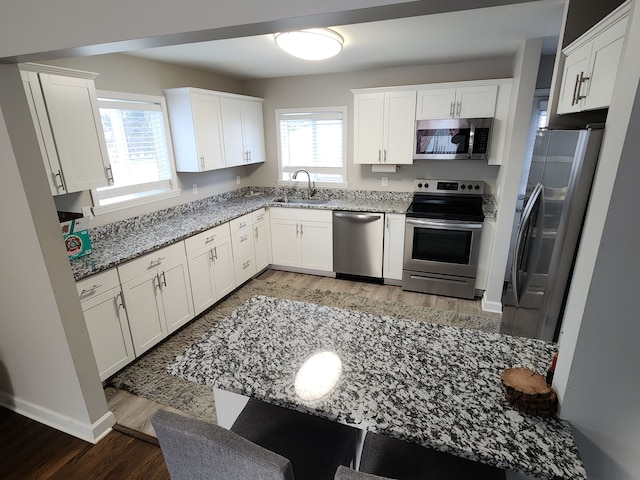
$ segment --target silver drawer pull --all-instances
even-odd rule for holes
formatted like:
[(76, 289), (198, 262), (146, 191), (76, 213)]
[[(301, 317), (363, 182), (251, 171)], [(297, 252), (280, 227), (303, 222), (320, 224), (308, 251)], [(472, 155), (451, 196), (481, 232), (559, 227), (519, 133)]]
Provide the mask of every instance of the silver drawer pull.
[(249, 260), (243, 263), (243, 270), (249, 267), (251, 263), (251, 261)]
[(162, 263), (162, 261), (166, 258), (164, 257), (160, 257), (155, 260), (152, 260), (150, 263), (150, 267), (156, 266)]
[(206, 237), (205, 242), (205, 243), (209, 243), (215, 240), (216, 236), (217, 235), (210, 235), (212, 236)]
[(103, 286), (100, 284), (96, 285), (94, 285), (89, 289), (83, 289), (80, 294), (80, 296), (83, 296), (92, 293), (94, 293), (96, 289), (97, 289)]
[(245, 235), (240, 237), (240, 242), (246, 242), (244, 241), (248, 240), (248, 235)]

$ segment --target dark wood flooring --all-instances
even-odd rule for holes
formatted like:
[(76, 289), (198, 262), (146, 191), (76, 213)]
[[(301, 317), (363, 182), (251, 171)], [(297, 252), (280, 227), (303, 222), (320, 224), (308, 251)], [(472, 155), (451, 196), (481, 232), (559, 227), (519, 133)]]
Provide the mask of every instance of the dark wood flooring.
[(32, 479), (37, 480), (138, 479), (169, 480), (169, 475), (159, 447), (138, 436), (132, 436), (120, 431), (112, 431), (96, 445), (86, 442), (15, 413), (5, 408), (0, 408), (0, 478), (6, 480), (17, 480)]

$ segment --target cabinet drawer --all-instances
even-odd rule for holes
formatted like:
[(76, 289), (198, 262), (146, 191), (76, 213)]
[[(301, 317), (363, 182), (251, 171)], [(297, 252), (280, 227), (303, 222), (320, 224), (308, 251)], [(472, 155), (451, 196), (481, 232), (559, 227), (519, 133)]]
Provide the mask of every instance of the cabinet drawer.
[(190, 254), (206, 246), (211, 245), (220, 239), (230, 235), (230, 230), (229, 223), (226, 223), (212, 228), (188, 238), (185, 241), (186, 252)]
[(251, 254), (249, 254), (235, 261), (234, 262), (234, 268), (235, 278), (237, 286), (239, 286), (243, 283), (250, 279), (256, 272), (255, 257)]
[(253, 253), (254, 251), (254, 233), (252, 228), (247, 228), (243, 230), (232, 234), (232, 242), (233, 256), (234, 260), (238, 260), (240, 258)]
[(252, 220), (253, 224), (255, 224), (265, 220), (267, 217), (267, 212), (265, 208), (262, 208), (253, 212), (252, 213)]
[(231, 234), (235, 233), (248, 228), (252, 225), (252, 214), (250, 213), (229, 221), (230, 225)]
[(114, 268), (81, 280), (76, 283), (76, 288), (81, 301), (87, 300), (95, 297), (120, 285), (118, 274), (116, 269)]
[(184, 242), (182, 241), (160, 249), (140, 257), (117, 267), (121, 282), (126, 282), (143, 274), (160, 269), (173, 261), (177, 260), (186, 256)]
[(300, 221), (332, 222), (332, 210), (311, 209), (303, 208), (275, 207), (271, 207), (269, 210), (270, 219), (278, 219)]

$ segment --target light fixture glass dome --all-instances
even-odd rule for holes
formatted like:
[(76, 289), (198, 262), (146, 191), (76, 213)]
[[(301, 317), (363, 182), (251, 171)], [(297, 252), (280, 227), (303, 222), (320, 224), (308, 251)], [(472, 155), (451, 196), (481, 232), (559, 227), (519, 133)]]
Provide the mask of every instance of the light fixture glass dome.
[(283, 50), (291, 55), (301, 59), (314, 61), (327, 59), (336, 55), (342, 50), (343, 42), (343, 38), (335, 32), (326, 28), (314, 28), (299, 31), (289, 32), (283, 32), (274, 34), (274, 38), (277, 45)]

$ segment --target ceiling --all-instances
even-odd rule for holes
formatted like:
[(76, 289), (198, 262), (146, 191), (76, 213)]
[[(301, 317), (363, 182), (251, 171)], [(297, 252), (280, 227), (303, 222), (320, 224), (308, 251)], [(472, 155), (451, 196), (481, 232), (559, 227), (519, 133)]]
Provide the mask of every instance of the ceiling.
[(513, 56), (527, 38), (544, 38), (543, 54), (555, 54), (564, 11), (564, 1), (546, 0), (493, 7), (338, 26), (328, 26), (344, 37), (344, 49), (337, 57), (319, 62), (304, 61), (291, 57), (277, 48), (271, 34), (145, 49), (125, 53), (139, 57), (214, 71), (239, 79), (257, 79), (342, 72), (395, 67), (449, 63), (508, 56)]

